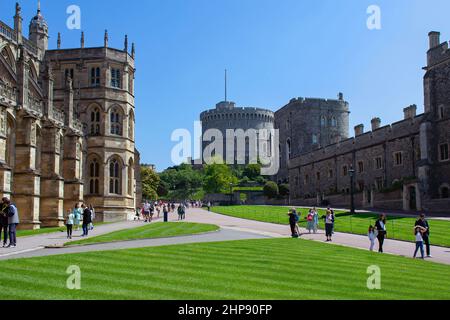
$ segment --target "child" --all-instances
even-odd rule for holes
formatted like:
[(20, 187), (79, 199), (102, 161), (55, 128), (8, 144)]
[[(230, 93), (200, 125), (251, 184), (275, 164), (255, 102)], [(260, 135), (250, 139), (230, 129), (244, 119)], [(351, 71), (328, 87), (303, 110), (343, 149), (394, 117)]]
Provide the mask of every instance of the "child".
[(413, 258), (415, 259), (420, 248), (421, 254), (421, 258), (424, 259), (424, 246), (423, 244), (424, 242), (422, 233), (424, 232), (424, 228), (420, 227), (421, 226), (416, 226), (414, 230), (415, 235), (416, 239), (416, 247), (415, 252)]
[(369, 228), (368, 235), (371, 244), (370, 247), (370, 251), (373, 251), (375, 245), (375, 241), (377, 238), (378, 233), (376, 229), (371, 225)]
[(70, 209), (67, 214), (66, 222), (67, 232), (67, 239), (72, 239), (72, 235), (74, 222), (74, 214)]
[(311, 232), (315, 230), (314, 223), (314, 217), (313, 210), (310, 210), (307, 217), (307, 228), (309, 232), (310, 235), (311, 233)]

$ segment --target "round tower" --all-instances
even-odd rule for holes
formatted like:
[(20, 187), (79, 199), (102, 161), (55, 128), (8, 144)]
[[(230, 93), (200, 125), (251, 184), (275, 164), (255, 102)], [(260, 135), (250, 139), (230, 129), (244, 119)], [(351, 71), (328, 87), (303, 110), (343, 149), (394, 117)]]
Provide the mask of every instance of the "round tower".
[(32, 19), (29, 26), (29, 40), (40, 50), (41, 58), (45, 52), (48, 48), (48, 40), (49, 38), (48, 25), (41, 13), (40, 2), (39, 0), (38, 5), (37, 13)]

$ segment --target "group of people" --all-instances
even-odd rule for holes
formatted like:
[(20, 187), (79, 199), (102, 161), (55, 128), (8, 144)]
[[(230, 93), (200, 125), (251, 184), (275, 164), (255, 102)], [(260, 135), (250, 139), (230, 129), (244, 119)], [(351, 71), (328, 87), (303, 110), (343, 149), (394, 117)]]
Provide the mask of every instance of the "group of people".
[[(327, 208), (326, 214), (321, 217), (315, 207), (308, 211), (306, 218), (306, 228), (308, 232), (316, 234), (319, 228), (319, 221), (324, 219), (326, 242), (331, 242), (334, 231), (336, 217), (334, 212), (331, 208)], [(416, 245), (413, 257), (416, 258), (420, 250), (422, 260), (425, 256), (431, 258), (430, 231), (430, 227), (425, 215), (421, 214), (414, 227), (414, 234)], [(381, 214), (374, 225), (369, 226), (368, 235), (370, 243), (370, 251), (373, 251), (378, 239), (378, 252), (383, 253), (384, 251), (384, 243), (387, 236), (387, 217), (385, 214)], [(288, 213), (290, 226), (293, 239), (294, 238), (298, 238), (300, 235), (299, 223), (301, 219), (301, 213), (300, 215), (294, 207)]]
[[(327, 208), (326, 214), (320, 217), (320, 216), (316, 208), (311, 208), (308, 212), (306, 219), (307, 222), (306, 227), (310, 235), (312, 233), (316, 234), (319, 228), (319, 223), (320, 219), (324, 220), (325, 225), (326, 241), (331, 243), (334, 230), (335, 216), (334, 212), (331, 208)], [(301, 217), (301, 213), (300, 215), (294, 207), (288, 213), (292, 236), (294, 238), (298, 238), (300, 235), (300, 231), (299, 224)]]
[(83, 233), (81, 237), (87, 237), (90, 231), (94, 229), (93, 221), (95, 220), (95, 208), (91, 205), (87, 205), (83, 203), (81, 205), (77, 202), (73, 210), (68, 210), (66, 218), (65, 223), (67, 230), (67, 238), (72, 240), (73, 230), (78, 231), (81, 225)]
[(189, 202), (180, 203), (178, 206), (174, 202), (152, 201), (151, 202), (147, 201), (140, 207), (142, 208), (137, 208), (136, 212), (135, 221), (141, 221), (141, 215), (145, 223), (151, 223), (153, 220), (156, 213), (157, 215), (157, 219), (159, 219), (162, 212), (166, 217), (169, 213), (173, 213), (177, 212), (178, 216), (178, 220), (185, 220), (186, 214), (186, 209), (193, 203)]
[[(416, 258), (420, 249), (422, 259), (425, 259), (425, 253), (424, 244), (426, 247), (426, 257), (431, 258), (430, 231), (430, 227), (425, 215), (426, 214), (421, 214), (418, 220), (415, 222), (413, 235), (414, 233), (415, 241), (416, 245), (414, 253), (413, 258)], [(387, 218), (385, 214), (382, 214), (376, 222), (374, 227), (370, 225), (368, 235), (370, 242), (370, 251), (373, 251), (375, 246), (375, 241), (378, 240), (379, 248), (378, 252), (383, 253), (384, 242), (386, 238), (387, 234)]]
[[(1, 202), (0, 211), (0, 241), (2, 238), (2, 231), (3, 233), (3, 248), (14, 248), (17, 246), (17, 242), (16, 229), (20, 222), (19, 215), (17, 207), (13, 204), (9, 198), (4, 197)], [(9, 239), (9, 244), (7, 243)]]

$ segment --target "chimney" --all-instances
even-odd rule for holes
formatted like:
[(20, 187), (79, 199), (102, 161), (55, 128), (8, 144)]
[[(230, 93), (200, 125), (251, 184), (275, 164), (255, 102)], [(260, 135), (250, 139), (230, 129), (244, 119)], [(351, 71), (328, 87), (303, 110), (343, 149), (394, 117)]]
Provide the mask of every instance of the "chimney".
[(61, 49), (61, 35), (58, 31), (57, 42), (57, 49)]
[(405, 120), (410, 119), (412, 119), (416, 117), (417, 110), (417, 106), (415, 105), (411, 105), (403, 110), (404, 112), (404, 118)]
[(378, 118), (374, 118), (371, 120), (372, 130), (373, 131), (374, 131), (380, 128), (381, 126), (381, 119), (377, 117)]
[(124, 51), (127, 52), (128, 52), (128, 37), (129, 36), (125, 35), (124, 46)]
[(344, 99), (344, 97), (343, 93), (340, 92), (338, 95), (338, 99), (341, 101), (345, 100)]
[(355, 137), (364, 134), (364, 125), (362, 124), (355, 126)]
[(440, 44), (440, 32), (433, 31), (429, 33), (429, 44), (430, 48), (428, 49), (432, 49), (439, 46)]

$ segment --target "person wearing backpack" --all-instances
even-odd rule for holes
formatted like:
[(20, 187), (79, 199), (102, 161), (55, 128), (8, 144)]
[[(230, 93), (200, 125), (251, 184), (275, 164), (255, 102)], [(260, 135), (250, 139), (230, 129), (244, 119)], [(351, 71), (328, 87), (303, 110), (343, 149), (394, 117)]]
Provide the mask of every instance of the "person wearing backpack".
[(16, 233), (17, 225), (20, 223), (19, 216), (17, 208), (14, 204), (11, 203), (10, 199), (6, 198), (5, 198), (4, 202), (7, 206), (6, 212), (7, 212), (8, 221), (9, 237), (10, 242), (8, 247), (6, 248), (15, 248), (17, 245), (17, 239)]
[(297, 224), (299, 220), (299, 216), (297, 214), (295, 210), (290, 210), (288, 214), (289, 218), (289, 222), (291, 230), (292, 238), (298, 238), (299, 236), (298, 228)]

